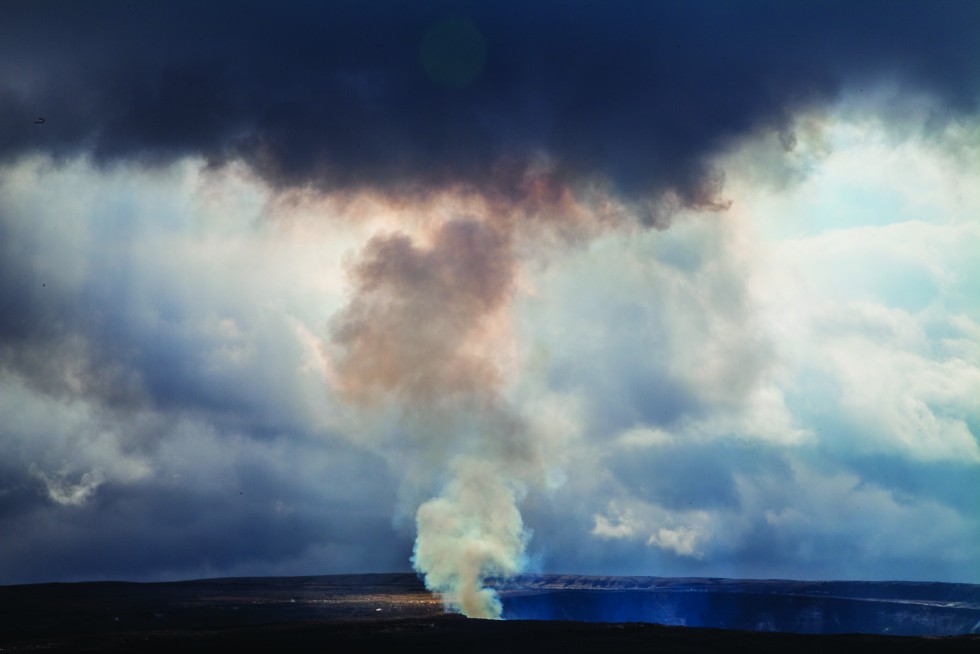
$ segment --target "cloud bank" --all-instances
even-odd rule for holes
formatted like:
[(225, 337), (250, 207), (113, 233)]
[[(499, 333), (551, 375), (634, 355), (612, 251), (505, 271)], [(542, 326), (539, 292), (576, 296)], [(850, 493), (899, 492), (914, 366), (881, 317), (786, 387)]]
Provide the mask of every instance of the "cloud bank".
[(980, 581), (976, 490), (980, 485), (980, 332), (978, 79), (977, 4), (893, 2), (640, 5), (399, 3), (212, 7), (42, 2), (5, 7), (0, 37), (0, 483), (0, 582), (405, 569), (411, 562), (452, 610), (498, 617), (499, 604), (482, 580), (528, 568), (594, 573)]

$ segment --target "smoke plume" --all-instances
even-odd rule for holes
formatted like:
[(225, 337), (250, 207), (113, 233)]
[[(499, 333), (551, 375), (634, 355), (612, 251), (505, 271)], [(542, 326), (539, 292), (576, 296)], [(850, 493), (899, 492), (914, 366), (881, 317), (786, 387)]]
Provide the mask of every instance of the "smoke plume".
[(453, 478), (440, 496), (424, 503), (418, 510), (417, 521), (418, 533), (413, 560), (416, 569), (424, 574), (428, 588), (442, 594), (447, 607), (457, 610), (470, 617), (500, 618), (501, 605), (493, 590), (482, 586), (482, 580), (488, 576), (509, 576), (520, 572), (527, 536), (517, 504), (520, 495), (519, 490), (495, 463), (469, 458), (460, 458), (452, 462)]
[(508, 235), (474, 219), (457, 219), (439, 227), (428, 245), (419, 244), (404, 233), (378, 236), (369, 242), (351, 273), (356, 295), (334, 325), (334, 340), (347, 351), (338, 365), (344, 393), (360, 403), (390, 392), (410, 405), (423, 401), (436, 404), (451, 395), (477, 395), (494, 387), (498, 373), (486, 352), (480, 352), (481, 330), (505, 302), (513, 282), (513, 266)]
[(350, 272), (354, 296), (334, 321), (332, 337), (342, 351), (335, 364), (340, 393), (367, 411), (383, 402), (394, 403), (402, 417), (398, 443), (384, 443), (408, 457), (399, 463), (421, 477), (449, 476), (440, 495), (421, 505), (416, 516), (418, 535), (413, 562), (430, 589), (441, 594), (447, 607), (473, 617), (498, 618), (501, 606), (492, 592), (481, 584), (485, 576), (518, 572), (526, 538), (517, 504), (526, 462), (533, 459), (521, 422), (512, 416), (498, 393), (503, 376), (494, 351), (494, 331), (505, 316), (514, 284), (515, 264), (511, 232), (504, 224), (471, 217), (450, 219), (419, 239), (400, 233), (377, 236), (368, 243)]
[[(401, 474), (410, 494), (430, 486), (435, 497), (419, 498), (416, 516), (417, 535), (413, 563), (431, 590), (440, 594), (447, 608), (475, 617), (498, 618), (502, 609), (493, 591), (482, 584), (487, 576), (508, 576), (520, 571), (528, 538), (518, 506), (526, 491), (544, 481), (546, 457), (516, 410), (508, 404), (504, 391), (511, 378), (507, 357), (514, 348), (509, 327), (522, 257), (546, 240), (564, 248), (621, 221), (625, 210), (596, 188), (574, 191), (554, 176), (546, 165), (500, 167), (493, 193), (455, 186), (433, 195), (431, 215), (418, 221), (398, 220), (399, 225), (416, 222), (416, 228), (375, 235), (348, 268), (352, 296), (332, 322), (334, 384), (341, 396), (367, 416), (386, 408), (397, 415), (398, 428), (372, 440)], [(397, 213), (398, 197), (383, 200)]]

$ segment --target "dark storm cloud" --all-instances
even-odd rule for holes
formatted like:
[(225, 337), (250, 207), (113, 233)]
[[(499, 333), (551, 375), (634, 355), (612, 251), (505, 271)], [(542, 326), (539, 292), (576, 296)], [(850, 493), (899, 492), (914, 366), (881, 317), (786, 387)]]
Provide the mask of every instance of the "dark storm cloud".
[(635, 198), (673, 189), (683, 203), (716, 203), (721, 181), (707, 166), (705, 158), (735, 138), (761, 128), (784, 128), (793, 110), (833, 99), (847, 83), (859, 89), (874, 76), (891, 75), (902, 85), (936, 93), (949, 111), (975, 110), (980, 67), (973, 48), (980, 34), (980, 5), (974, 2), (863, 2), (523, 3), (373, 2), (207, 5), (168, 2), (28, 3), (5, 5), (2, 35), (0, 152), (7, 158), (35, 150), (64, 154), (87, 149), (103, 161), (122, 159), (161, 161), (196, 153), (215, 163), (241, 157), (276, 184), (313, 184), (323, 188), (377, 186), (402, 189), (455, 182), (508, 185), (512, 168), (544, 154), (569, 181), (599, 174)]

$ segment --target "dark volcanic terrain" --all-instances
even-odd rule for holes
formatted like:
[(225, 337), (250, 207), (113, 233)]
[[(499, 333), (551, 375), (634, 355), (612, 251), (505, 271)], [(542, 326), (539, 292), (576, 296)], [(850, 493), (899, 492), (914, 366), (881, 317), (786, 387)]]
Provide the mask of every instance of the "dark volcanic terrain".
[(783, 580), (752, 580), (640, 577), (588, 577), (565, 575), (519, 576), (497, 586), (504, 601), (504, 618), (617, 622), (650, 622), (664, 625), (813, 634), (836, 634), (855, 633), (914, 636), (942, 636), (980, 633), (980, 586), (968, 584), (905, 582), (810, 582)]
[[(968, 633), (980, 619), (980, 587), (952, 584), (822, 583), (685, 579), (591, 577), (548, 575), (526, 576), (498, 584), (508, 621), (473, 620), (444, 613), (441, 605), (411, 573), (315, 577), (218, 579), (167, 583), (101, 583), (47, 584), (0, 587), (0, 649), (4, 651), (213, 651), (219, 648), (279, 651), (364, 651), (390, 647), (405, 651), (539, 651), (560, 648), (566, 652), (606, 650), (619, 651), (701, 652), (750, 650), (760, 652), (847, 650), (980, 652), (980, 635)], [(963, 636), (903, 637), (884, 635), (777, 633), (785, 631), (843, 631), (863, 621), (894, 633), (925, 633), (931, 624), (938, 634), (959, 633)], [(749, 631), (745, 628), (768, 629), (778, 632)]]

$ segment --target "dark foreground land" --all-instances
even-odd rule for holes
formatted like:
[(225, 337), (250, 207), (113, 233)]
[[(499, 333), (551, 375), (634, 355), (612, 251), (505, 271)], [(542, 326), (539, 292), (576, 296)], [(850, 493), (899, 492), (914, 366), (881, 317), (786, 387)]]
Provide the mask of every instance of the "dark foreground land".
[[(816, 635), (697, 628), (638, 623), (592, 623), (561, 620), (474, 620), (443, 613), (440, 603), (427, 592), (413, 575), (392, 574), (319, 577), (221, 579), (157, 584), (111, 583), (50, 584), (0, 587), (0, 652), (50, 651), (202, 652), (223, 649), (306, 652), (407, 651), (530, 652), (559, 651), (762, 652), (980, 652), (980, 635), (917, 637), (848, 634)], [(623, 588), (555, 577), (540, 588), (502, 589), (506, 609), (512, 598), (568, 592), (620, 593)]]

